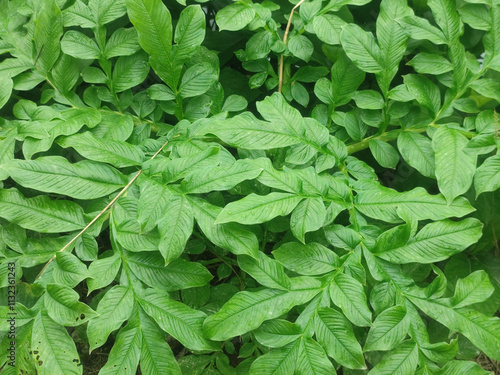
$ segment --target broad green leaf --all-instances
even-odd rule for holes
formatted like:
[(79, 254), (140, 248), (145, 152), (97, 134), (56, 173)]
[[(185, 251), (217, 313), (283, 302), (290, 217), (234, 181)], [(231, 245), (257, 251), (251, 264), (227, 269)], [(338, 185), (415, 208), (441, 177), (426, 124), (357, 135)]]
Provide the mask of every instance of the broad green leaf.
[(447, 44), (444, 33), (436, 27), (430, 24), (430, 22), (426, 19), (411, 15), (396, 20), (401, 24), (406, 34), (413, 39), (421, 40), (424, 39), (428, 40), (435, 44)]
[(206, 63), (197, 64), (187, 69), (182, 78), (179, 88), (179, 94), (184, 98), (195, 97), (203, 94), (208, 91), (211, 86), (217, 81), (217, 75), (211, 64), (204, 62)]
[(183, 62), (189, 58), (194, 49), (202, 43), (205, 37), (206, 27), (205, 15), (202, 9), (199, 5), (190, 5), (183, 10), (180, 15), (175, 31), (174, 41), (177, 45), (173, 51), (173, 60), (177, 63)]
[(394, 21), (397, 19), (409, 15), (411, 11), (405, 0), (383, 0), (380, 5), (380, 12), (377, 17), (376, 26), (377, 41), (380, 48), (384, 70), (377, 74), (377, 80), (384, 96), (386, 96), (390, 88), (390, 84), (397, 73), (399, 68), (399, 64), (406, 50), (406, 41), (408, 37), (405, 33), (401, 25)]
[(217, 218), (216, 223), (219, 224), (230, 222), (237, 222), (243, 224), (256, 224), (266, 222), (278, 216), (284, 216), (289, 214), (299, 203), (303, 198), (294, 194), (274, 192), (264, 196), (261, 196), (253, 193), (238, 201), (229, 203), (222, 211)]
[(163, 168), (162, 174), (164, 182), (174, 182), (187, 176), (187, 175), (196, 171), (206, 170), (208, 168), (212, 168), (219, 163), (219, 152), (220, 148), (216, 147), (211, 147), (206, 150), (189, 156), (178, 158), (168, 162)]
[(194, 287), (203, 286), (213, 278), (208, 270), (199, 263), (191, 262), (178, 258), (173, 261), (166, 266), (164, 260), (159, 252), (146, 252), (140, 253), (132, 252), (128, 252), (125, 259), (132, 272), (142, 281), (146, 284), (152, 287), (161, 287), (162, 290), (171, 291)]
[(439, 88), (432, 82), (424, 76), (412, 74), (404, 75), (404, 82), (412, 96), (423, 106), (430, 110), (432, 115), (435, 116), (438, 112), (441, 107), (441, 98)]
[(384, 101), (381, 95), (377, 91), (371, 90), (361, 90), (363, 91), (358, 91), (354, 93), (353, 98), (359, 108), (368, 109), (381, 109), (384, 105)]
[(109, 59), (113, 57), (122, 56), (128, 56), (133, 54), (140, 50), (137, 32), (135, 28), (120, 28), (113, 33), (106, 43), (106, 46), (104, 50), (104, 55)]
[(485, 370), (477, 363), (472, 361), (456, 360), (452, 360), (454, 361), (447, 362), (439, 374), (446, 375), (459, 375), (463, 374), (474, 375), (491, 375), (491, 372)]
[(301, 140), (288, 128), (279, 123), (270, 123), (258, 120), (251, 112), (246, 112), (226, 120), (222, 123), (215, 123), (205, 129), (205, 133), (211, 133), (215, 135), (225, 142), (233, 146), (247, 149), (258, 150), (266, 150), (272, 148), (277, 148), (284, 147), (299, 143)]
[(336, 374), (335, 369), (320, 345), (310, 337), (302, 337), (301, 343), (297, 357), (297, 373), (303, 375), (332, 375)]
[(331, 92), (333, 104), (339, 106), (347, 103), (351, 98), (352, 93), (356, 91), (356, 90), (364, 80), (365, 76), (365, 72), (361, 70), (344, 54), (342, 54), (332, 67), (331, 71), (332, 83), (331, 81), (332, 93)]
[(264, 321), (276, 318), (287, 312), (293, 307), (305, 303), (315, 296), (320, 290), (314, 288), (312, 289), (301, 289), (286, 291), (271, 289), (266, 289), (255, 292), (240, 292), (235, 295), (216, 313), (205, 320), (204, 325), (204, 332), (207, 337), (214, 340), (221, 341), (243, 334), (259, 327)]
[(482, 302), (489, 298), (494, 291), (493, 287), (486, 272), (482, 270), (479, 270), (472, 273), (466, 277), (458, 280), (457, 283), (454, 296), (450, 298), (450, 303), (455, 309), (476, 303)]
[(80, 0), (76, 0), (73, 4), (64, 10), (63, 11), (64, 27), (79, 26), (83, 28), (89, 28), (96, 27), (95, 18), (90, 10), (87, 5)]
[(48, 314), (55, 322), (64, 326), (76, 326), (85, 323), (90, 319), (98, 315), (97, 313), (84, 303), (78, 301), (80, 295), (71, 288), (63, 285), (53, 284), (48, 284), (46, 290), (47, 291), (44, 297), (44, 305)]
[(101, 52), (98, 46), (95, 41), (94, 41), (84, 34), (78, 31), (71, 30), (64, 34), (64, 36), (61, 41), (61, 48), (64, 53), (73, 57), (80, 59), (97, 59), (101, 58)]
[(108, 195), (121, 188), (126, 184), (126, 178), (114, 168), (106, 165), (86, 160), (72, 164), (64, 158), (60, 156), (47, 156), (32, 160), (12, 160), (9, 164), (2, 166), (15, 181), (23, 186), (41, 191), (61, 194), (80, 199), (94, 199)]
[(52, 70), (52, 82), (61, 93), (65, 94), (70, 92), (77, 83), (80, 76), (80, 68), (78, 64), (78, 60), (70, 56), (63, 53), (57, 62)]
[(285, 290), (289, 290), (292, 284), (282, 265), (275, 260), (270, 258), (262, 252), (258, 252), (259, 256), (257, 260), (249, 256), (238, 256), (238, 264), (242, 270), (251, 276), (262, 285), (271, 288)]
[(413, 303), (426, 314), (451, 330), (459, 332), (469, 339), (473, 344), (491, 358), (496, 360), (500, 359), (500, 318), (496, 317), (489, 317), (477, 311), (466, 308), (451, 308), (439, 301), (431, 300), (426, 300), (418, 297), (408, 296)]
[(184, 250), (187, 241), (192, 234), (194, 221), (192, 209), (190, 204), (186, 197), (173, 195), (166, 202), (163, 208), (164, 216), (158, 221), (158, 228), (160, 235), (159, 250), (165, 260), (165, 266), (180, 256)]
[(107, 292), (100, 301), (96, 310), (100, 315), (90, 320), (87, 329), (87, 334), (91, 351), (105, 344), (110, 333), (115, 330), (121, 327), (122, 323), (130, 317), (134, 304), (133, 291), (129, 288), (124, 286), (116, 285)]
[(436, 75), (443, 74), (452, 70), (454, 66), (445, 57), (435, 54), (422, 52), (417, 54), (414, 58), (406, 64), (413, 67), (417, 73), (424, 74), (429, 74)]
[(123, 141), (127, 140), (131, 135), (134, 128), (134, 124), (131, 116), (127, 115), (123, 115), (115, 113), (103, 113), (102, 118), (99, 124), (91, 129), (91, 131), (95, 136), (100, 138), (107, 139)]
[(37, 59), (33, 57), (36, 61), (34, 61), (36, 66), (40, 68), (43, 74), (48, 74), (48, 73), (59, 57), (61, 47), (60, 40), (63, 33), (63, 22), (61, 12), (56, 4), (55, 0), (42, 0), (35, 17), (35, 28), (33, 36)]
[(314, 32), (321, 41), (325, 43), (333, 45), (340, 44), (340, 34), (343, 26), (347, 23), (339, 17), (330, 13), (326, 13), (315, 16), (312, 23)]
[(13, 86), (13, 82), (11, 78), (0, 78), (0, 109), (7, 103), (11, 96)]
[(311, 276), (324, 274), (335, 270), (340, 264), (340, 260), (335, 253), (321, 244), (313, 242), (305, 245), (294, 242), (289, 242), (282, 245), (277, 249), (272, 252), (274, 257), (287, 268), (302, 275), (307, 275)]
[(52, 282), (62, 284), (74, 288), (83, 280), (88, 277), (88, 271), (86, 265), (78, 258), (70, 252), (65, 252), (57, 251), (52, 273)]
[(351, 228), (346, 227), (341, 225), (335, 224), (325, 229), (325, 236), (329, 243), (336, 247), (342, 248), (348, 250), (353, 250), (358, 246), (361, 241), (360, 234)]
[(125, 248), (130, 251), (141, 252), (148, 252), (157, 251), (159, 246), (159, 235), (156, 230), (146, 233), (141, 233), (141, 226), (136, 220), (128, 219), (117, 225), (115, 230), (117, 241)]
[(87, 280), (88, 290), (88, 294), (97, 289), (103, 288), (109, 285), (115, 278), (119, 270), (122, 263), (122, 259), (118, 253), (114, 253), (113, 255), (106, 258), (99, 259), (91, 263), (88, 270), (89, 276)]
[(376, 139), (369, 141), (369, 147), (374, 157), (381, 166), (385, 168), (392, 168), (394, 169), (399, 162), (399, 154), (389, 143)]
[(435, 170), (435, 162), (434, 153), (430, 139), (416, 132), (404, 131), (399, 134), (397, 141), (398, 149), (405, 161), (423, 175), (427, 177), (434, 178)]
[(384, 68), (382, 54), (380, 48), (374, 38), (373, 34), (365, 31), (355, 24), (351, 23), (343, 26), (341, 34), (341, 42), (348, 57), (362, 70), (369, 73), (380, 73)]
[(94, 18), (96, 24), (101, 26), (106, 24), (122, 16), (126, 13), (125, 2), (124, 0), (89, 0), (89, 8), (93, 14)]
[(34, 321), (31, 337), (31, 347), (38, 374), (43, 375), (81, 375), (83, 371), (75, 344), (64, 327), (56, 323), (42, 310), (37, 315)]
[(386, 246), (381, 252), (376, 254), (384, 259), (394, 263), (402, 264), (414, 262), (423, 263), (434, 263), (446, 259), (455, 254), (464, 250), (469, 246), (477, 242), (482, 234), (482, 223), (478, 220), (474, 218), (468, 218), (461, 221), (444, 220), (428, 224), (418, 232), (416, 236), (403, 246), (395, 247)]
[(150, 232), (165, 215), (165, 208), (169, 199), (171, 198), (172, 194), (171, 190), (165, 186), (142, 175), (139, 178), (138, 183), (140, 187), (140, 196), (137, 205), (137, 219), (143, 232)]
[(330, 296), (333, 303), (341, 308), (347, 318), (354, 324), (358, 326), (370, 326), (371, 322), (372, 316), (367, 304), (365, 292), (363, 286), (355, 279), (347, 274), (342, 273), (335, 276), (330, 285)]
[(173, 91), (167, 86), (162, 84), (154, 84), (149, 87), (147, 91), (150, 98), (154, 100), (162, 101), (166, 101), (175, 100), (175, 95)]
[(290, 225), (292, 233), (303, 243), (305, 243), (305, 233), (315, 231), (322, 227), (326, 217), (326, 210), (322, 198), (307, 198), (300, 202), (293, 211), (290, 220)]
[(302, 35), (292, 35), (288, 41), (288, 47), (290, 52), (295, 56), (307, 62), (311, 57), (311, 56), (314, 51), (314, 47), (312, 43), (306, 36)]
[(494, 155), (485, 160), (477, 169), (474, 176), (474, 185), (476, 192), (476, 197), (483, 193), (483, 192), (494, 191), (500, 188), (500, 155)]
[(196, 220), (198, 225), (202, 231), (212, 243), (237, 255), (248, 255), (254, 258), (258, 258), (259, 244), (257, 238), (254, 233), (245, 228), (238, 223), (214, 224), (222, 209), (220, 207), (212, 205), (205, 201), (199, 198), (190, 198)]
[(192, 350), (206, 350), (211, 351), (219, 349), (217, 344), (208, 340), (203, 336), (202, 325), (206, 317), (205, 313), (190, 308), (182, 303), (171, 299), (167, 293), (158, 289), (147, 289), (140, 297), (139, 301), (144, 311), (154, 319), (161, 328), (181, 342), (183, 345)]
[(418, 361), (418, 347), (413, 341), (405, 341), (405, 342), (392, 351), (386, 354), (382, 359), (369, 373), (371, 375), (408, 374), (414, 374)]
[(289, 322), (290, 321), (279, 319), (275, 319), (264, 322), (258, 329), (252, 331), (258, 341), (263, 345), (274, 348), (278, 348), (284, 346), (300, 337), (302, 334), (302, 330), (297, 324)]
[(365, 351), (382, 350), (382, 351), (394, 349), (407, 335), (410, 327), (410, 318), (406, 313), (406, 309), (401, 306), (394, 306), (383, 311), (375, 320), (366, 340), (364, 348)]
[(475, 210), (465, 198), (459, 197), (448, 204), (446, 200), (441, 194), (437, 195), (429, 195), (425, 189), (419, 187), (409, 191), (400, 193), (392, 189), (387, 188), (377, 184), (367, 190), (359, 191), (354, 200), (355, 207), (365, 215), (392, 223), (397, 223), (402, 222), (397, 213), (398, 206), (407, 209), (418, 220), (440, 220), (451, 217), (461, 217), (470, 213)]
[(341, 365), (353, 369), (365, 369), (366, 367), (362, 349), (354, 333), (350, 323), (343, 314), (329, 307), (321, 307), (314, 316), (314, 329), (317, 340), (323, 347), (328, 355)]
[(221, 110), (222, 112), (226, 111), (231, 112), (235, 112), (243, 110), (247, 108), (248, 104), (247, 100), (243, 97), (239, 95), (232, 95), (228, 97), (227, 97)]
[(51, 233), (64, 232), (82, 229), (86, 224), (82, 208), (74, 202), (61, 200), (51, 200), (46, 196), (39, 196), (31, 198), (26, 198), (17, 190), (13, 188), (0, 190), (0, 216), (24, 228), (36, 231), (42, 233)]
[(142, 334), (142, 343), (140, 359), (141, 373), (153, 375), (181, 375), (181, 371), (169, 345), (166, 341), (163, 333), (159, 330), (157, 325), (142, 310), (139, 311), (140, 327)]
[(149, 72), (150, 66), (147, 59), (147, 55), (142, 51), (130, 56), (123, 56), (119, 57), (115, 65), (112, 76), (113, 87), (115, 92), (121, 92), (141, 84), (146, 78)]
[(472, 183), (476, 167), (476, 156), (462, 151), (468, 142), (467, 138), (457, 130), (446, 126), (442, 126), (433, 134), (432, 146), (435, 152), (436, 168), (435, 172), (439, 188), (441, 192), (446, 198), (449, 204), (458, 196), (468, 191)]
[(237, 160), (237, 161), (229, 167), (218, 166), (211, 169), (196, 171), (187, 176), (181, 184), (181, 189), (187, 193), (206, 193), (214, 191), (228, 190), (243, 181), (256, 178), (261, 172), (263, 170), (250, 161), (245, 159)]
[(116, 337), (114, 344), (109, 354), (108, 360), (99, 373), (101, 375), (134, 375), (137, 371), (137, 367), (139, 363), (143, 336), (140, 328), (135, 324), (128, 323), (125, 327), (121, 329)]
[(221, 9), (217, 14), (215, 19), (220, 30), (225, 30), (234, 31), (242, 29), (249, 23), (252, 21), (255, 15), (255, 12), (248, 4), (232, 4)]
[(300, 339), (294, 342), (289, 344), (284, 347), (272, 350), (256, 359), (251, 365), (249, 372), (249, 375), (265, 375), (269, 374), (280, 375), (295, 374), (296, 364), (296, 359), (299, 354), (299, 349)]

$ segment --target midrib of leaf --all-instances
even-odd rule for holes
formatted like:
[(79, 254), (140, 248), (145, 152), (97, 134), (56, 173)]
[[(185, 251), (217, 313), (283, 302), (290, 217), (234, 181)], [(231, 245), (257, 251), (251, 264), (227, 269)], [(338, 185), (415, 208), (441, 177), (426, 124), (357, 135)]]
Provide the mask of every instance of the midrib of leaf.
[(399, 363), (392, 373), (392, 374), (396, 374), (398, 369), (402, 366), (411, 355), (415, 349), (415, 346), (413, 346), (412, 350), (405, 356), (404, 360), (399, 362)]
[[(50, 348), (52, 356), (57, 364), (61, 374), (64, 374), (64, 369), (62, 368), (58, 358), (55, 354), (56, 352), (53, 347), (52, 342), (49, 337), (50, 337), (47, 333), (46, 328), (41, 315), (40, 318), (41, 323), (42, 321), (43, 332), (46, 339), (47, 345)], [(54, 324), (58, 324), (56, 323), (54, 322)], [(51, 319), (48, 317), (47, 317), (47, 318)], [(55, 341), (54, 344), (56, 344)]]
[[(348, 300), (349, 305), (353, 306), (354, 308), (364, 320), (365, 319), (367, 318), (365, 316), (360, 309), (358, 309), (358, 305), (351, 300), (345, 293), (344, 291), (336, 281), (334, 281), (337, 286), (337, 288), (342, 294), (346, 300), (347, 302)], [(345, 263), (344, 261), (344, 263), (343, 266)]]
[(136, 331), (130, 344), (127, 349), (125, 353), (120, 353), (120, 356), (124, 356), (122, 361), (120, 361), (120, 366), (118, 369), (114, 368), (112, 369), (114, 370), (116, 369), (116, 374), (120, 374), (125, 373), (127, 372), (123, 370), (123, 366), (126, 364), (125, 360), (129, 355), (133, 348), (136, 344), (137, 336), (141, 334), (141, 331), (139, 327), (135, 328)]
[(433, 166), (432, 159), (429, 158), (428, 155), (421, 151), (421, 149), (416, 141), (411, 137), (409, 137), (410, 141), (412, 142), (415, 147), (415, 149), (419, 151), (419, 153), (420, 157), (424, 159), (427, 164), (432, 167)]

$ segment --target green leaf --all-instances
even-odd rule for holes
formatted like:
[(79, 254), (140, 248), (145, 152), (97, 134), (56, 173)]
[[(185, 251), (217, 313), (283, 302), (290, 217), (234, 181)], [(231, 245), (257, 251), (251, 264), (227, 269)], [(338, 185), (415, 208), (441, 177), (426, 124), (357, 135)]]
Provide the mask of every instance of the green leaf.
[(64, 53), (73, 57), (80, 59), (97, 59), (101, 58), (101, 52), (96, 42), (91, 39), (87, 36), (80, 32), (74, 30), (70, 30), (64, 34), (64, 36), (61, 41), (61, 48)]
[(80, 68), (78, 64), (78, 60), (70, 56), (63, 53), (52, 69), (52, 82), (61, 93), (66, 94), (70, 92), (76, 84), (80, 76)]
[(82, 229), (87, 224), (83, 215), (83, 209), (77, 204), (73, 202), (61, 200), (51, 200), (46, 196), (39, 196), (32, 198), (26, 198), (17, 190), (13, 188), (9, 189), (0, 190), (0, 216), (24, 228), (43, 233), (51, 233), (64, 232)]
[(435, 195), (428, 194), (426, 190), (420, 187), (414, 189), (409, 191), (400, 193), (392, 189), (387, 188), (377, 184), (373, 184), (368, 190), (359, 191), (354, 200), (355, 207), (362, 213), (368, 216), (392, 223), (397, 223), (402, 222), (397, 213), (398, 206), (407, 209), (418, 220), (440, 220), (451, 217), (461, 217), (470, 213), (475, 210), (465, 198), (459, 197), (448, 204), (445, 198), (441, 194)]
[(483, 192), (494, 191), (500, 188), (500, 155), (494, 155), (485, 160), (477, 169), (474, 176), (474, 185), (476, 192), (476, 197), (483, 193)]
[(164, 267), (164, 260), (159, 252), (128, 252), (126, 255), (126, 261), (132, 272), (142, 281), (146, 284), (152, 287), (161, 286), (164, 291), (171, 291), (195, 287), (202, 286), (209, 282), (213, 277), (207, 269), (199, 263), (191, 262), (178, 258), (173, 261)]
[(305, 233), (315, 231), (321, 228), (326, 218), (326, 210), (322, 198), (307, 198), (300, 202), (293, 211), (290, 220), (290, 224), (291, 230), (295, 237), (305, 244)]
[(340, 36), (342, 29), (346, 22), (339, 17), (330, 13), (326, 13), (315, 16), (312, 23), (314, 32), (321, 41), (325, 43), (333, 45), (340, 44)]
[(200, 5), (190, 5), (184, 9), (181, 13), (176, 27), (174, 40), (177, 45), (173, 52), (173, 60), (177, 63), (186, 61), (190, 56), (196, 47), (198, 47), (203, 41), (205, 37), (206, 27), (205, 15)]
[(342, 248), (348, 250), (354, 250), (358, 246), (361, 241), (360, 234), (351, 228), (346, 227), (341, 225), (335, 224), (325, 229), (325, 236), (329, 243), (336, 247)]
[(424, 39), (430, 41), (435, 44), (447, 44), (445, 36), (441, 30), (430, 24), (430, 22), (426, 19), (411, 15), (396, 20), (404, 27), (403, 28), (407, 35), (413, 39), (420, 40)]
[(179, 94), (184, 98), (198, 96), (203, 94), (215, 83), (217, 79), (217, 75), (212, 66), (208, 63), (200, 63), (202, 64), (197, 64), (191, 67), (184, 73), (179, 89)]
[(32, 160), (12, 160), (9, 164), (2, 166), (16, 182), (23, 186), (46, 192), (57, 193), (79, 199), (94, 199), (108, 195), (121, 188), (126, 184), (126, 178), (115, 169), (109, 166), (85, 160), (72, 164), (62, 157), (58, 156), (47, 156)]
[(453, 70), (453, 66), (449, 60), (439, 55), (422, 52), (417, 54), (414, 58), (406, 64), (413, 67), (415, 71), (421, 74), (429, 74), (436, 75), (443, 74), (452, 70)]
[(319, 291), (318, 289), (301, 289), (289, 291), (285, 291), (273, 289), (265, 289), (255, 292), (240, 292), (235, 295), (216, 313), (205, 320), (204, 325), (204, 332), (207, 337), (214, 340), (221, 341), (243, 334), (259, 327), (264, 321), (276, 318), (287, 312), (293, 307), (305, 303), (315, 296)]
[(418, 347), (413, 341), (405, 341), (405, 342), (392, 351), (386, 354), (382, 359), (368, 374), (372, 375), (407, 374), (414, 374), (418, 361)]
[(300, 340), (293, 342), (284, 347), (270, 351), (256, 359), (251, 365), (249, 372), (252, 375), (266, 375), (271, 373), (275, 375), (286, 375), (295, 373), (296, 365), (296, 360), (298, 353)]
[(288, 47), (291, 53), (295, 56), (307, 62), (311, 57), (311, 56), (314, 51), (314, 47), (312, 43), (306, 36), (302, 35), (292, 35), (288, 41)]
[(441, 108), (441, 98), (439, 88), (432, 82), (424, 76), (410, 74), (404, 76), (404, 81), (411, 95), (423, 106), (429, 109), (434, 117)]
[(365, 31), (355, 24), (350, 23), (342, 27), (341, 38), (342, 45), (348, 57), (362, 70), (369, 73), (380, 73), (384, 68), (381, 51), (374, 37), (371, 33)]
[(215, 135), (225, 142), (235, 147), (257, 150), (266, 150), (272, 148), (277, 148), (284, 147), (299, 143), (300, 139), (291, 130), (279, 123), (270, 123), (258, 120), (254, 115), (249, 112), (245, 112), (224, 121), (224, 126), (216, 122), (211, 124), (205, 128), (205, 133), (211, 133)]
[(450, 303), (454, 308), (458, 308), (477, 303), (482, 302), (489, 298), (493, 293), (495, 289), (493, 287), (486, 272), (482, 270), (479, 270), (472, 273), (466, 277), (458, 280), (455, 288), (455, 292), (454, 296), (450, 298)]
[(273, 348), (277, 348), (282, 347), (293, 341), (294, 341), (302, 335), (302, 330), (297, 324), (289, 322), (290, 321), (279, 319), (275, 319), (264, 322), (257, 330), (256, 328), (253, 333), (258, 341), (263, 345)]
[(383, 251), (376, 255), (393, 263), (404, 264), (413, 262), (424, 263), (434, 263), (448, 258), (451, 256), (464, 250), (469, 246), (477, 242), (482, 234), (482, 223), (478, 220), (474, 218), (468, 218), (457, 222), (449, 220), (445, 220), (431, 223), (423, 227), (408, 243), (401, 246), (392, 247), (389, 245), (382, 249)]
[(370, 326), (372, 317), (366, 301), (366, 296), (363, 286), (355, 279), (351, 275), (341, 273), (335, 276), (335, 277), (330, 285), (330, 296), (333, 303), (342, 309), (346, 317), (354, 324), (358, 326)]
[(238, 264), (243, 271), (247, 273), (262, 285), (271, 288), (285, 290), (289, 290), (292, 284), (282, 265), (261, 252), (258, 252), (258, 259), (243, 255), (238, 257)]
[(137, 371), (137, 367), (139, 363), (142, 344), (142, 333), (139, 327), (130, 323), (119, 331), (106, 363), (99, 372), (100, 375), (134, 375)]
[(141, 165), (144, 159), (144, 153), (137, 147), (125, 142), (114, 140), (106, 140), (95, 137), (91, 132), (85, 132), (66, 137), (62, 137), (58, 139), (57, 143), (64, 148), (72, 147), (83, 156), (91, 160), (108, 163), (120, 168), (123, 167)]
[(303, 337), (297, 358), (297, 373), (305, 375), (332, 375), (336, 374), (335, 369), (320, 345), (310, 337)]
[(259, 244), (257, 238), (253, 232), (236, 223), (216, 224), (216, 220), (223, 208), (212, 205), (202, 199), (196, 198), (190, 198), (197, 223), (202, 231), (212, 243), (237, 255), (248, 255), (254, 258), (258, 258)]
[(127, 56), (132, 55), (140, 50), (137, 31), (135, 28), (121, 28), (116, 30), (106, 42), (106, 46), (104, 50), (104, 54), (108, 59), (119, 56)]
[(450, 203), (453, 199), (462, 194), (467, 192), (472, 183), (476, 167), (476, 156), (462, 151), (468, 142), (467, 138), (457, 130), (446, 126), (442, 126), (433, 134), (432, 146), (435, 152), (436, 166), (436, 176), (439, 189)]
[(352, 98), (356, 103), (359, 108), (368, 109), (381, 109), (384, 105), (384, 101), (381, 95), (377, 92), (373, 90), (364, 90), (360, 91), (356, 91)]
[(287, 268), (302, 275), (314, 276), (324, 274), (332, 271), (340, 265), (340, 261), (338, 257), (334, 252), (322, 245), (314, 242), (305, 245), (294, 242), (289, 242), (282, 245), (277, 249), (273, 251), (273, 256), (282, 264)]
[(255, 11), (250, 7), (246, 4), (232, 4), (225, 7), (218, 12), (215, 19), (220, 30), (225, 30), (234, 31), (242, 29), (249, 23), (252, 21), (255, 15)]
[(148, 62), (147, 55), (142, 51), (130, 56), (123, 56), (119, 57), (115, 65), (112, 76), (113, 87), (115, 92), (121, 92), (141, 84), (146, 78), (149, 72), (150, 66)]
[(142, 333), (142, 343), (140, 359), (141, 373), (153, 375), (162, 375), (166, 374), (173, 375), (181, 375), (181, 371), (169, 345), (166, 341), (164, 335), (155, 323), (141, 310), (139, 313), (140, 325)]
[(118, 253), (114, 253), (113, 255), (106, 258), (99, 259), (91, 263), (88, 270), (89, 276), (87, 280), (88, 290), (88, 294), (95, 290), (103, 288), (109, 285), (115, 278), (119, 270), (122, 263), (122, 259)]
[(388, 143), (378, 139), (374, 139), (369, 141), (369, 147), (374, 157), (381, 166), (385, 168), (392, 168), (394, 169), (399, 162), (399, 153)]
[(491, 372), (484, 370), (477, 362), (458, 360), (454, 360), (447, 363), (442, 369), (440, 373), (443, 375), (458, 375), (462, 374), (475, 375), (490, 375)]
[(35, 20), (35, 28), (33, 36), (36, 53), (38, 57), (36, 61), (36, 66), (40, 68), (43, 74), (47, 74), (51, 69), (59, 57), (61, 47), (60, 40), (63, 33), (63, 22), (61, 12), (56, 4), (55, 0), (41, 0)]
[(422, 299), (417, 297), (409, 296), (408, 298), (423, 312), (447, 327), (451, 330), (459, 332), (469, 339), (472, 343), (489, 357), (496, 360), (500, 359), (500, 318), (496, 317), (489, 317), (477, 311), (466, 308), (451, 308), (439, 301)]
[(382, 351), (394, 349), (407, 335), (410, 327), (410, 318), (406, 313), (406, 309), (401, 306), (394, 306), (383, 311), (375, 320), (366, 340), (364, 348), (365, 351), (382, 350)]
[(0, 78), (0, 109), (7, 103), (11, 96), (13, 85), (13, 83), (12, 79), (8, 78)]
[(247, 108), (248, 104), (247, 100), (243, 97), (239, 95), (229, 95), (231, 96), (227, 97), (221, 110), (221, 112), (227, 111), (228, 112), (235, 112), (243, 110)]
[(350, 323), (343, 314), (329, 307), (321, 307), (314, 316), (314, 329), (317, 340), (323, 347), (328, 355), (341, 365), (353, 369), (366, 369), (366, 365), (361, 347), (354, 333)]
[(107, 291), (99, 303), (96, 310), (99, 315), (89, 321), (87, 329), (87, 334), (91, 351), (105, 344), (110, 333), (115, 330), (121, 327), (122, 323), (130, 317), (134, 304), (134, 299), (133, 292), (130, 288), (123, 286), (117, 285)]
[(268, 221), (275, 217), (288, 215), (300, 202), (303, 198), (294, 194), (274, 192), (264, 196), (261, 196), (253, 193), (238, 201), (229, 203), (224, 208), (217, 218), (216, 223), (218, 224), (230, 222), (237, 222), (243, 224), (256, 224)]
[(122, 16), (126, 13), (125, 2), (124, 0), (89, 0), (89, 8), (93, 14), (94, 18), (96, 24), (101, 26), (106, 24), (117, 19)]
[(190, 203), (185, 197), (173, 195), (166, 202), (162, 209), (163, 213), (168, 213), (158, 221), (158, 228), (160, 235), (159, 250), (165, 260), (165, 266), (181, 255), (193, 230), (194, 219), (192, 209)]
[(175, 95), (171, 89), (168, 86), (160, 84), (154, 84), (149, 87), (147, 91), (150, 98), (154, 100), (165, 101), (175, 100)]
[(90, 319), (98, 315), (97, 313), (84, 303), (78, 301), (80, 295), (71, 288), (63, 285), (53, 284), (48, 284), (46, 288), (46, 293), (44, 296), (44, 304), (48, 314), (55, 322), (64, 326), (76, 326), (85, 323)]
[(31, 337), (31, 349), (32, 349), (38, 374), (43, 375), (81, 375), (83, 371), (75, 344), (64, 327), (56, 323), (44, 312), (40, 311), (37, 315), (34, 321)]
[(181, 189), (187, 193), (207, 193), (213, 191), (217, 191), (228, 190), (243, 181), (256, 178), (261, 172), (263, 170), (250, 161), (245, 159), (235, 161), (235, 163), (228, 167), (217, 166), (211, 169), (207, 169), (206, 171), (195, 171), (186, 177), (181, 184)]
[(162, 176), (164, 182), (174, 182), (182, 178), (195, 171), (199, 171), (216, 166), (219, 162), (220, 147), (211, 147), (203, 151), (199, 152), (189, 156), (178, 158), (168, 162), (166, 165), (162, 166)]
[(208, 351), (218, 350), (218, 344), (208, 340), (203, 336), (202, 325), (206, 317), (205, 313), (192, 309), (185, 305), (177, 301), (172, 300), (165, 291), (154, 289), (147, 289), (140, 297), (139, 301), (144, 311), (154, 319), (160, 327), (183, 344), (186, 347), (192, 350), (210, 350)]
[(435, 159), (433, 150), (431, 140), (423, 135), (415, 132), (406, 131), (400, 133), (397, 140), (398, 149), (405, 161), (423, 175), (427, 177), (434, 178), (435, 172)]

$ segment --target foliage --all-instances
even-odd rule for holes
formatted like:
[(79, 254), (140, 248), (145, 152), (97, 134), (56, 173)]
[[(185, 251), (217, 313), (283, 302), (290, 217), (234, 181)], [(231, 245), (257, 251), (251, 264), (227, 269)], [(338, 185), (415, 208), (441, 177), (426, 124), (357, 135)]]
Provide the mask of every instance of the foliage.
[(397, 0), (217, 1), (105, 0), (0, 0), (0, 107), (0, 226), (2, 347), (9, 347), (7, 294), (9, 263), (16, 263), (16, 360), (13, 368), (5, 350), (0, 353), (2, 374), (137, 374), (226, 374), (479, 374), (488, 373), (471, 360), (482, 352), (500, 362), (500, 317), (494, 316), (500, 305), (500, 262), (498, 255), (500, 169), (497, 107), (500, 100), (500, 3), (495, 0)]

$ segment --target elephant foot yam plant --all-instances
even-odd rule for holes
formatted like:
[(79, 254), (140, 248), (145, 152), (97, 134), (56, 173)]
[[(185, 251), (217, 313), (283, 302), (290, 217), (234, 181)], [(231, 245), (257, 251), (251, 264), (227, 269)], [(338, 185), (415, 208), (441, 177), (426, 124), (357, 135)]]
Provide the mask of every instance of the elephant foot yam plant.
[(476, 375), (500, 373), (500, 209), (499, 103), (500, 99), (500, 2), (496, 0), (215, 0), (0, 0), (0, 370), (3, 375), (333, 375)]

